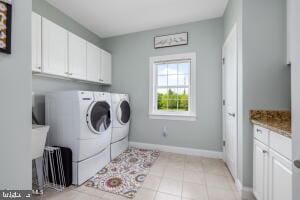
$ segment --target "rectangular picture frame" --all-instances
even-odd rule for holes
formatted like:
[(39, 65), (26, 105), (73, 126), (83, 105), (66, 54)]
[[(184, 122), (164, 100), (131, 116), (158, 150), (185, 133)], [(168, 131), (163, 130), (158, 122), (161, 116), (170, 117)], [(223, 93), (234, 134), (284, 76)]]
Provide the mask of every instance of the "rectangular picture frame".
[(12, 5), (3, 1), (0, 0), (0, 52), (8, 54), (11, 54), (11, 35), (12, 17)]
[(156, 49), (168, 47), (179, 46), (184, 45), (188, 45), (188, 32), (183, 32), (179, 33), (165, 35), (155, 36), (154, 39), (154, 48)]

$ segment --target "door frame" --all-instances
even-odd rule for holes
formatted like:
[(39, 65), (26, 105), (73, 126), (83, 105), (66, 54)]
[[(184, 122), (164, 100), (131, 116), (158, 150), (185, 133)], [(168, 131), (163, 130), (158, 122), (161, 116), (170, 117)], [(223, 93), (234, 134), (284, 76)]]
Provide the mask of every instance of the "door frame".
[[(292, 153), (293, 161), (300, 160), (299, 144), (300, 138), (300, 126), (299, 122), (300, 118), (300, 111), (299, 113), (300, 105), (300, 81), (299, 77), (300, 71), (300, 59), (299, 55), (300, 47), (300, 39), (299, 32), (300, 34), (300, 29), (298, 25), (298, 21), (300, 14), (298, 11), (300, 7), (300, 0), (291, 0), (288, 1), (290, 8), (289, 12), (290, 14), (290, 30), (291, 42), (290, 46), (291, 62), (291, 101), (292, 123)], [(300, 196), (300, 192), (299, 188), (300, 184), (300, 169), (293, 165), (293, 200), (297, 200)]]
[[(235, 150), (235, 154), (234, 156), (235, 160), (234, 165), (235, 163), (235, 170), (234, 174), (231, 174), (235, 181), (238, 180), (238, 125), (239, 119), (238, 98), (238, 64), (238, 37), (237, 24), (234, 24), (224, 43), (222, 47), (222, 58), (221, 62), (222, 70), (222, 135), (223, 143), (222, 141), (223, 159), (225, 163), (226, 161), (226, 132), (225, 134), (226, 128), (225, 129), (226, 112), (224, 103), (225, 97), (225, 87), (224, 89), (225, 83), (224, 63), (223, 59), (224, 53), (224, 48), (225, 46), (228, 42), (231, 37), (235, 36), (236, 42), (236, 65), (237, 63), (236, 78), (237, 83), (236, 86), (236, 126), (236, 139), (234, 148)], [(225, 146), (224, 144), (225, 141)]]

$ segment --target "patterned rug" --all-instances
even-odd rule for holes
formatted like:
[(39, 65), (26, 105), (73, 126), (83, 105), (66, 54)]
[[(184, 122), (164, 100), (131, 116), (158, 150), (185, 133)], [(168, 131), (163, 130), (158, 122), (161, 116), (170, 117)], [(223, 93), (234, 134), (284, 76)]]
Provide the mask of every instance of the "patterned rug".
[(141, 187), (151, 167), (159, 156), (159, 152), (154, 150), (148, 150), (133, 148), (129, 148), (119, 156), (112, 161), (85, 184), (87, 186), (99, 189), (100, 190), (124, 196), (128, 198), (134, 198), (136, 194)]

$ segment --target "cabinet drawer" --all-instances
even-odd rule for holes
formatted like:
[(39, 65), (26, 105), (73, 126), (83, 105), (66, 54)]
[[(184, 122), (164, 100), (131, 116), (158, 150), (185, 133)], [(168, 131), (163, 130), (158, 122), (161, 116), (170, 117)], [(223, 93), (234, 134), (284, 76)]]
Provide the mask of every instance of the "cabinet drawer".
[(269, 145), (269, 130), (259, 126), (255, 125), (254, 128), (254, 137), (261, 142), (267, 145)]
[(292, 142), (290, 138), (283, 136), (277, 133), (271, 131), (270, 134), (270, 147), (280, 154), (289, 159), (290, 160), (292, 160)]

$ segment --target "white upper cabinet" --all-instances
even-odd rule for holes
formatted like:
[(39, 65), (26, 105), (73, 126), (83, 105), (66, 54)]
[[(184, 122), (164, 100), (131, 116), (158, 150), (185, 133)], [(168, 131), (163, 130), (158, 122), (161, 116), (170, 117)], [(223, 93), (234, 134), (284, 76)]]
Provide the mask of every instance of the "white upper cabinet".
[(32, 72), (41, 72), (36, 74), (47, 74), (52, 76), (50, 77), (61, 76), (76, 79), (105, 84), (111, 84), (112, 82), (111, 74), (112, 62), (112, 58), (111, 54), (90, 43), (47, 19), (33, 12), (32, 13)]
[(86, 80), (87, 76), (87, 42), (83, 39), (79, 37), (74, 34), (69, 32), (68, 35), (69, 43), (68, 41), (69, 47), (69, 52), (68, 50), (69, 60), (68, 64), (69, 68), (68, 71), (68, 75), (73, 78), (79, 79)]
[(272, 150), (270, 150), (269, 175), (269, 199), (272, 200), (292, 200), (292, 162), (289, 160), (285, 158), (276, 152)]
[(100, 75), (100, 79), (99, 79), (101, 83), (106, 84), (111, 84), (112, 82), (111, 73), (112, 75), (112, 58), (111, 54), (103, 50), (101, 50), (101, 60)]
[(39, 72), (43, 71), (42, 70), (42, 50), (41, 52), (42, 44), (42, 17), (39, 15), (33, 12), (32, 15), (32, 71)]
[(63, 76), (68, 76), (68, 31), (52, 22), (44, 18), (42, 20), (42, 41), (43, 57), (42, 55), (43, 61), (43, 72), (50, 74), (58, 75)]
[(87, 43), (87, 80), (95, 82), (100, 82), (100, 73), (101, 59), (101, 55), (100, 48), (88, 42)]

